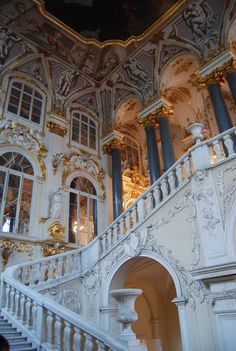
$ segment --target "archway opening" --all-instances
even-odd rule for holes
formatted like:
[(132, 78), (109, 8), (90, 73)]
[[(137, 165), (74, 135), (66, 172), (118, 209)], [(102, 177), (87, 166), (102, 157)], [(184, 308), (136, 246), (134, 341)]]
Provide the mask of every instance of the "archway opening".
[[(176, 296), (176, 291), (173, 279), (168, 271), (158, 262), (152, 259), (144, 257), (138, 257), (129, 260), (120, 267), (113, 277), (110, 286), (110, 290), (122, 288), (137, 288), (142, 289), (143, 293), (136, 299), (135, 308), (138, 314), (138, 320), (133, 324), (132, 328), (138, 338), (147, 345), (148, 351), (182, 351), (180, 328), (177, 307), (171, 302)], [(110, 319), (110, 328), (114, 333), (118, 334), (121, 328), (115, 320), (115, 313)], [(114, 299), (110, 297), (110, 306), (116, 307)]]

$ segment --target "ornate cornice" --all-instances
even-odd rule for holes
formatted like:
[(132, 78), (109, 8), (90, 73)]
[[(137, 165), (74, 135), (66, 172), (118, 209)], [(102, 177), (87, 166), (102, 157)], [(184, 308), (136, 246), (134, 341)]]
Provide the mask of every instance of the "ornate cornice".
[(225, 77), (227, 73), (232, 72), (236, 70), (236, 58), (234, 54), (229, 50), (225, 50), (225, 51), (220, 53), (219, 55), (214, 57), (213, 59), (202, 66), (196, 73), (199, 77), (198, 81), (201, 87), (205, 87), (209, 85), (210, 84), (224, 84), (225, 82)]
[(64, 137), (67, 133), (68, 131), (66, 127), (64, 127), (57, 123), (53, 121), (48, 121), (47, 123), (47, 127), (48, 127), (50, 132), (62, 137)]
[(216, 69), (204, 77), (199, 79), (199, 83), (201, 87), (205, 87), (211, 84), (224, 84), (225, 82), (225, 77), (227, 74), (228, 73), (235, 71), (236, 71), (236, 60), (235, 60), (232, 58), (231, 60), (225, 63), (220, 67)]
[(119, 150), (123, 150), (125, 146), (124, 142), (123, 141), (123, 134), (117, 131), (118, 130), (113, 130), (113, 132), (106, 136), (103, 140), (103, 153), (106, 154), (111, 155), (112, 150), (118, 149)]
[(121, 140), (117, 139), (113, 139), (113, 140), (103, 145), (103, 153), (106, 154), (111, 155), (112, 150), (118, 149), (119, 150), (123, 150), (125, 147), (125, 145)]

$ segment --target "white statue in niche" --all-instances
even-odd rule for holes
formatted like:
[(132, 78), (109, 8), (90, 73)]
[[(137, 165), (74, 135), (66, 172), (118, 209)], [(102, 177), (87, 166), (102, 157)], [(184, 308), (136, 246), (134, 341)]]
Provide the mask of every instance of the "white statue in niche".
[(58, 188), (58, 190), (53, 193), (51, 197), (50, 215), (49, 217), (52, 219), (60, 219), (61, 215), (62, 201), (62, 188)]
[(10, 49), (13, 47), (14, 43), (19, 41), (21, 40), (15, 33), (8, 29), (3, 27), (1, 27), (0, 30), (0, 66), (4, 64), (5, 63), (5, 59), (8, 57)]

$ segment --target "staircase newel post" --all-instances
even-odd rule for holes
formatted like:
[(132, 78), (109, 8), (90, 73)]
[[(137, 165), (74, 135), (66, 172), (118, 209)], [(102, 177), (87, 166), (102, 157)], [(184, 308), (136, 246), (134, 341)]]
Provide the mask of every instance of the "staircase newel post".
[(207, 145), (206, 144), (202, 144), (201, 141), (203, 136), (201, 133), (203, 128), (204, 128), (203, 124), (199, 123), (193, 123), (188, 127), (188, 131), (192, 134), (193, 140), (195, 142), (197, 147), (194, 148), (191, 153), (192, 160), (195, 171), (198, 170), (203, 169), (209, 166), (210, 164), (210, 159), (211, 159), (209, 150)]

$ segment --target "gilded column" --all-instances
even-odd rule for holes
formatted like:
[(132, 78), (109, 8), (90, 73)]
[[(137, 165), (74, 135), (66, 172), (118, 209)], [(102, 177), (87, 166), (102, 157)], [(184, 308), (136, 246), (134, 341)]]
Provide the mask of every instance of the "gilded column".
[[(218, 128), (220, 133), (221, 133), (233, 127), (233, 124), (225, 101), (222, 92), (221, 88), (221, 84), (225, 84), (225, 76), (229, 73), (230, 75), (229, 67), (232, 65), (233, 61), (231, 54), (227, 51), (218, 56), (212, 61), (208, 63), (200, 69), (199, 73), (201, 77), (199, 81), (202, 87), (207, 87), (212, 103), (215, 116)], [(231, 92), (235, 90), (235, 82), (231, 75), (229, 77), (230, 84), (230, 88)]]
[(229, 86), (232, 96), (233, 99), (236, 106), (236, 60), (233, 60), (233, 58), (226, 69), (226, 76), (225, 76)]
[(112, 186), (113, 208), (113, 219), (116, 219), (123, 211), (123, 195), (122, 178), (121, 155), (121, 151), (124, 147), (122, 134), (116, 131), (115, 131), (104, 139), (103, 152), (111, 156), (112, 164)]
[(160, 163), (158, 150), (156, 137), (155, 130), (156, 123), (154, 118), (150, 115), (148, 115), (148, 116), (144, 118), (140, 118), (139, 121), (140, 125), (144, 126), (146, 135), (147, 148), (149, 167), (150, 181), (152, 185), (158, 178), (160, 178), (161, 173), (160, 170)]
[(164, 166), (164, 170), (166, 171), (175, 163), (175, 159), (174, 150), (171, 138), (169, 120), (169, 118), (173, 117), (173, 110), (168, 106), (163, 105), (155, 112), (156, 114), (157, 120), (159, 124), (160, 134), (161, 143), (162, 147), (162, 153)]

